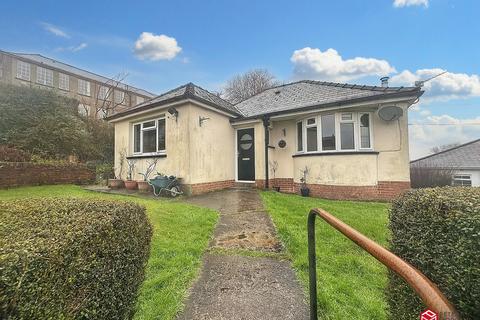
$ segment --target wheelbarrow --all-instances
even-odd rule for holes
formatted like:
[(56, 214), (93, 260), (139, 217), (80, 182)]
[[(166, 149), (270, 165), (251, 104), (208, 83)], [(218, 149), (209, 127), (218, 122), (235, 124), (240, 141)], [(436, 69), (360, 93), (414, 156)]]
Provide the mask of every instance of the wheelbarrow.
[(170, 195), (172, 197), (183, 194), (180, 188), (180, 179), (174, 176), (158, 175), (154, 178), (149, 180), (148, 182), (153, 188), (153, 192), (155, 196), (160, 196), (162, 193), (166, 195)]

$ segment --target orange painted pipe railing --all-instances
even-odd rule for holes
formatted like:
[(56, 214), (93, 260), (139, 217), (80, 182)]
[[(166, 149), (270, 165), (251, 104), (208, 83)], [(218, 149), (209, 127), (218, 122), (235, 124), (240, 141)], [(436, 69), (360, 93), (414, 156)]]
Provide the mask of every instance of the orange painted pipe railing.
[(399, 257), (343, 222), (326, 211), (318, 208), (310, 211), (308, 218), (308, 241), (310, 293), (310, 318), (317, 320), (317, 292), (316, 269), (315, 234), (315, 218), (318, 216), (366, 251), (387, 267), (405, 280), (413, 289), (422, 300), (427, 307), (438, 314), (446, 316), (450, 319), (460, 320), (460, 316), (453, 306), (442, 293), (435, 284), (431, 281), (420, 271)]

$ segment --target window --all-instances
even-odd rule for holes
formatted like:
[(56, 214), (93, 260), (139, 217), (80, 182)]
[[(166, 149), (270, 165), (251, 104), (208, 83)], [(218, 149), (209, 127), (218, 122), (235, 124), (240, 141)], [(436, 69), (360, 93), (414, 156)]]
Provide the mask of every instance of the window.
[(30, 65), (31, 64), (20, 61), (17, 61), (17, 72), (16, 77), (20, 79), (30, 81)]
[(360, 114), (360, 148), (364, 149), (368, 149), (371, 148), (370, 135), (370, 115), (367, 113), (363, 113), (365, 114)]
[(69, 91), (69, 76), (65, 74), (59, 73), (59, 89), (60, 89), (64, 90)]
[(305, 119), (296, 123), (297, 147), (297, 152), (313, 152), (322, 151), (326, 152), (341, 151), (349, 151), (372, 150), (372, 142), (371, 113), (364, 112), (360, 113), (354, 112), (342, 112), (344, 113), (325, 114)]
[(78, 93), (83, 95), (90, 96), (90, 82), (85, 80), (79, 79), (78, 80)]
[(125, 104), (125, 92), (123, 91), (115, 90), (114, 99), (115, 97), (115, 103), (124, 104)]
[(340, 125), (340, 139), (341, 149), (344, 150), (351, 150), (355, 149), (355, 145), (354, 128), (353, 114), (351, 113), (343, 113), (341, 114)]
[(335, 150), (336, 148), (335, 135), (335, 115), (333, 114), (328, 114), (330, 115), (325, 115), (321, 116), (322, 139), (322, 150)]
[(303, 151), (303, 127), (302, 122), (298, 122), (297, 125), (297, 151), (299, 152)]
[(98, 95), (98, 99), (103, 100), (107, 100), (109, 95), (109, 88), (105, 86), (100, 86), (99, 89)]
[(37, 67), (37, 77), (36, 82), (40, 84), (49, 86), (53, 86), (53, 71), (51, 70), (40, 67)]
[(316, 118), (311, 118), (306, 120), (306, 142), (307, 146), (306, 147), (307, 151), (317, 151), (318, 144), (317, 139), (317, 131)]
[(166, 146), (166, 137), (165, 139), (166, 126), (165, 117), (161, 117), (161, 118), (153, 120), (146, 121), (142, 123), (138, 123), (133, 125), (133, 152), (136, 154), (150, 154), (160, 152), (165, 152)]
[(78, 111), (79, 115), (85, 116), (86, 117), (90, 114), (91, 110), (91, 107), (89, 105), (79, 104), (78, 107)]
[(453, 174), (452, 184), (455, 186), (472, 186), (471, 174), (456, 174), (454, 176)]
[(144, 102), (145, 100), (146, 99), (140, 96), (136, 96), (136, 104), (140, 104)]

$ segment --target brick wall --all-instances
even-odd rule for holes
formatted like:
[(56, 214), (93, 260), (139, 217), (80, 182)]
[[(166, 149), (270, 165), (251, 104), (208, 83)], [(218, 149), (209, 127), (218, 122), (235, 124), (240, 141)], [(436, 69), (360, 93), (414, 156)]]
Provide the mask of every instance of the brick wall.
[[(338, 186), (332, 185), (306, 184), (310, 189), (310, 196), (319, 197), (328, 199), (345, 200), (375, 200), (388, 201), (393, 199), (410, 188), (410, 182), (392, 181), (393, 182), (379, 181), (377, 185), (373, 186)], [(295, 183), (295, 193), (300, 193), (301, 183)]]
[(37, 185), (62, 184), (83, 184), (92, 183), (95, 179), (95, 171), (82, 164), (41, 164), (26, 162), (0, 162), (0, 188), (4, 188), (20, 186)]
[(183, 187), (186, 193), (192, 195), (196, 195), (213, 191), (229, 188), (234, 186), (235, 182), (234, 180), (227, 180), (225, 181), (221, 181), (204, 183), (183, 185)]

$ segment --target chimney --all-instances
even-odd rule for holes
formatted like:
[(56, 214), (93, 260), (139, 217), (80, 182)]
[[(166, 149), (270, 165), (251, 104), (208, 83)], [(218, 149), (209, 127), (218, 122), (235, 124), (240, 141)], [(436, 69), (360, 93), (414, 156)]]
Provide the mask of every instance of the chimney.
[(380, 78), (381, 83), (381, 87), (388, 87), (388, 83), (389, 77), (387, 76)]

